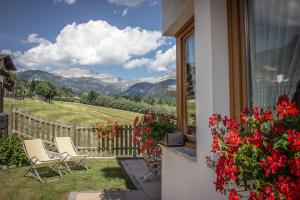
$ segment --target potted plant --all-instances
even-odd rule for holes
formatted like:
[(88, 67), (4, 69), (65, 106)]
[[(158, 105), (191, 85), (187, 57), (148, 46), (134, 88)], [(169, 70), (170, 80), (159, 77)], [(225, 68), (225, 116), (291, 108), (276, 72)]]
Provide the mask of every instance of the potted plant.
[(211, 151), (218, 155), (219, 159), (214, 162), (209, 156), (206, 161), (215, 168), (216, 176), (214, 183), (217, 190), (223, 193), (229, 193), (228, 198), (232, 200), (246, 199), (253, 200), (296, 200), (300, 199), (300, 119), (299, 110), (285, 95), (279, 98), (274, 111), (270, 110), (263, 110), (254, 106), (253, 115), (246, 111), (241, 114), (242, 124), (241, 126), (233, 118), (227, 117), (223, 117), (218, 114), (212, 115), (209, 120), (209, 125), (213, 136), (212, 147)]
[(136, 117), (134, 124), (135, 124), (135, 142), (140, 143), (142, 153), (148, 152), (149, 153), (155, 151), (160, 150), (159, 143), (167, 145), (174, 145), (176, 141), (176, 145), (183, 145), (183, 135), (176, 132), (176, 125), (177, 121), (175, 115), (171, 114), (170, 115), (161, 113), (151, 112), (147, 110), (142, 117)]

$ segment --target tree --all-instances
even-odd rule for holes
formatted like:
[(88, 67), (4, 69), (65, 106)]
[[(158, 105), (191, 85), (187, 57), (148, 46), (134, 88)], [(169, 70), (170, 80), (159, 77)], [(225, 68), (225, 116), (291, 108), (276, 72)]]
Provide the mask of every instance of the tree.
[(43, 82), (38, 83), (36, 86), (35, 90), (37, 95), (43, 96), (45, 102), (46, 100), (49, 104), (51, 101), (57, 93), (57, 90), (55, 86), (49, 82), (47, 82), (43, 81)]
[(98, 93), (94, 91), (90, 91), (87, 96), (87, 103), (90, 104), (94, 104), (96, 100), (99, 95)]

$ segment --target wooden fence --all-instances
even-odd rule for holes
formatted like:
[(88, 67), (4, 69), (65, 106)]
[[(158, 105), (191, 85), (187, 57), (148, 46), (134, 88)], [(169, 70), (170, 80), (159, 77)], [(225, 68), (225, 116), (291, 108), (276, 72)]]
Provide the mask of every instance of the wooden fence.
[(30, 115), (26, 113), (19, 111), (15, 108), (10, 108), (9, 117), (9, 132), (17, 135), (25, 139), (30, 139), (39, 138), (43, 140), (47, 144), (48, 148), (55, 150), (54, 137), (62, 137), (66, 136), (71, 137), (75, 145), (79, 152), (84, 151), (88, 151), (91, 157), (103, 157), (112, 156), (123, 157), (121, 156), (130, 157), (136, 157), (140, 155), (140, 149), (138, 145), (133, 142), (134, 134), (134, 129), (132, 125), (120, 125), (119, 129), (118, 136), (112, 136), (111, 138), (105, 137), (107, 138), (100, 139), (99, 144), (97, 137), (94, 127), (88, 127), (76, 125), (69, 125), (59, 122), (54, 122)]

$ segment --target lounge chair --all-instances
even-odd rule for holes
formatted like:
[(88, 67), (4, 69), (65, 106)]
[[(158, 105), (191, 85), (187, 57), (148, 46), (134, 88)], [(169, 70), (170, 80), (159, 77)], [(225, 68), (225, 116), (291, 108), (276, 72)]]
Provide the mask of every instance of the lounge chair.
[(73, 173), (70, 168), (68, 162), (72, 162), (75, 163), (75, 167), (80, 166), (88, 170), (87, 163), (87, 155), (80, 155), (74, 145), (70, 137), (55, 137), (54, 140), (58, 151), (61, 157), (61, 159), (64, 159), (65, 161), (64, 163), (67, 170), (71, 173)]
[[(23, 147), (31, 166), (24, 176), (31, 176), (43, 183), (55, 180), (57, 180), (62, 177), (62, 175), (58, 168), (61, 164), (64, 161), (59, 158), (54, 158), (53, 153), (52, 155), (52, 159), (50, 156), (51, 152), (46, 150), (45, 146), (42, 140), (40, 139), (35, 139), (31, 140), (24, 140), (23, 143)], [(44, 180), (41, 178), (41, 174), (49, 173), (51, 172), (55, 172), (60, 177), (54, 179)], [(48, 170), (39, 171), (43, 169), (47, 169)]]

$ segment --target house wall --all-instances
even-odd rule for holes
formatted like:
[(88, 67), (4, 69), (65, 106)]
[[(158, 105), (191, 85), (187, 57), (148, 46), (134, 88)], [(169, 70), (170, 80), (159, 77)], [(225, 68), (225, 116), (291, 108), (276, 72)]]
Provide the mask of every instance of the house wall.
[(193, 16), (194, 2), (194, 0), (163, 0), (163, 6), (162, 4), (163, 10), (163, 29), (164, 35), (168, 35), (170, 36), (175, 35), (175, 34), (185, 23), (188, 20)]
[[(215, 176), (214, 171), (206, 166), (205, 156), (211, 155), (210, 150), (210, 146), (212, 139), (208, 126), (208, 118), (215, 112), (229, 115), (229, 78), (228, 55), (227, 20), (227, 9), (226, 0), (195, 0), (194, 8), (195, 24), (195, 37), (196, 47), (195, 51), (196, 59), (196, 85), (197, 129), (196, 135), (197, 139), (196, 146), (197, 160), (194, 161), (172, 151), (167, 147), (163, 149), (162, 178), (162, 200), (211, 200), (226, 199), (224, 196), (215, 191), (215, 187), (213, 183)], [(173, 10), (170, 11), (166, 5), (164, 12), (177, 12)], [(170, 30), (170, 27), (165, 27), (165, 30)]]

